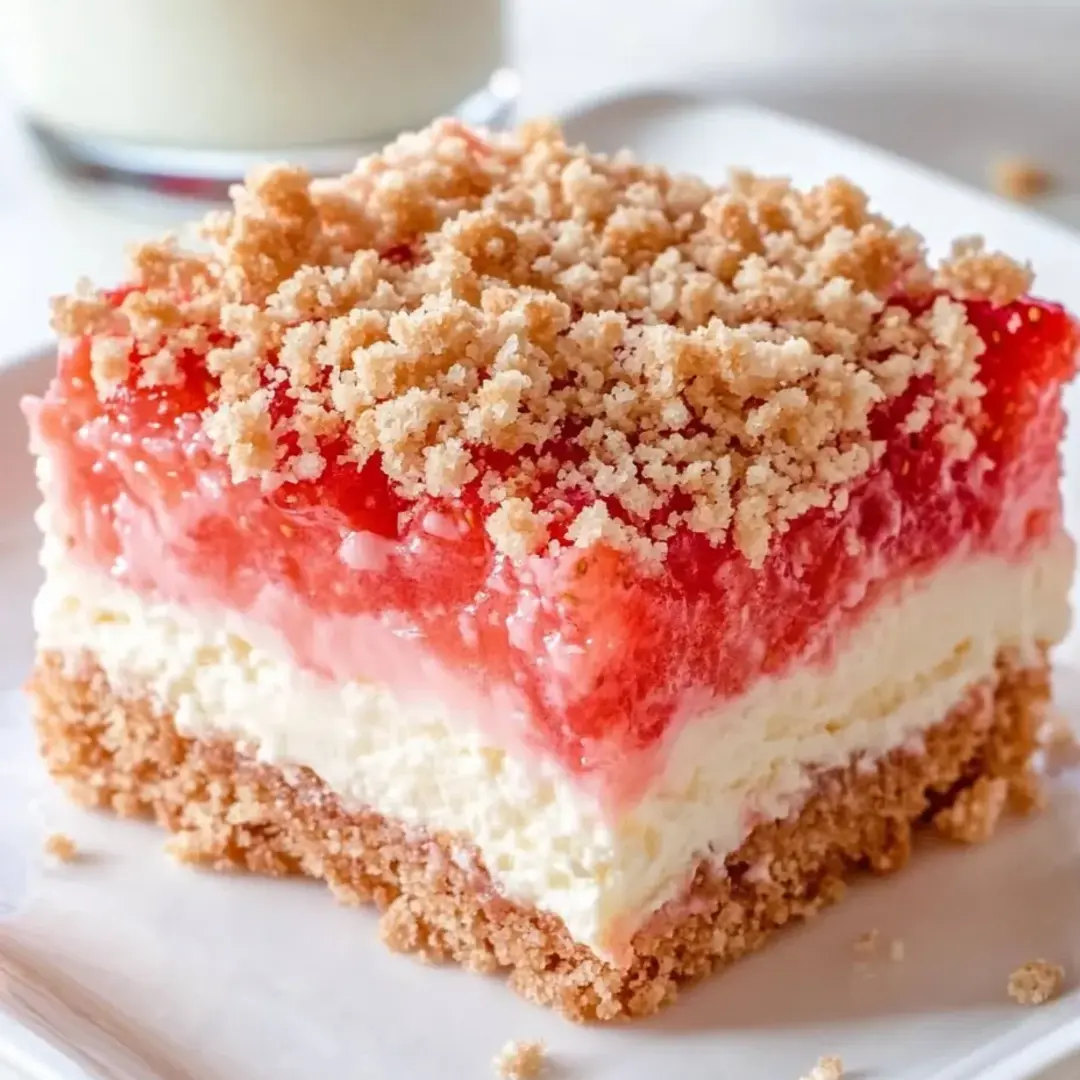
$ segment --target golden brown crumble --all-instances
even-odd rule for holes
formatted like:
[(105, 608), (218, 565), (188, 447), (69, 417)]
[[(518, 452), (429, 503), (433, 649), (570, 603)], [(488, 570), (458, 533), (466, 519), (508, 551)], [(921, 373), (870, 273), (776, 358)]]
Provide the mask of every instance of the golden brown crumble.
[[(916, 314), (889, 300), (898, 288), (921, 294), (935, 283), (917, 235), (869, 212), (865, 194), (841, 178), (802, 192), (784, 181), (734, 172), (724, 187), (567, 145), (553, 124), (532, 124), (514, 134), (480, 135), (453, 121), (402, 138), (340, 179), (316, 182), (296, 167), (267, 166), (233, 190), (233, 211), (215, 213), (202, 224), (203, 250), (185, 250), (174, 237), (135, 249), (129, 273), (135, 289), (114, 302), (85, 286), (54, 304), (54, 326), (64, 336), (93, 335), (92, 370), (99, 394), (108, 396), (136, 367), (142, 385), (173, 382), (181, 355), (201, 356), (212, 381), (206, 432), (239, 481), (254, 477), (267, 486), (315, 479), (333, 458), (361, 467), (374, 457), (403, 496), (452, 496), (474, 482), (488, 506), (488, 531), (497, 549), (516, 559), (564, 544), (606, 544), (660, 558), (675, 528), (682, 525), (720, 544), (729, 538), (752, 563), (761, 564), (773, 536), (810, 508), (846, 506), (846, 486), (867, 472), (882, 451), (867, 427), (871, 409), (929, 375), (933, 389), (916, 398), (905, 424), (914, 433), (935, 417), (950, 451), (963, 458), (973, 449), (966, 422), (979, 408), (978, 358), (984, 348), (960, 304), (942, 295)], [(966, 241), (936, 270), (938, 287), (1004, 304), (1029, 287), (1029, 271)], [(272, 398), (288, 406), (273, 420), (268, 406)]]
[(1055, 178), (1052, 172), (1033, 159), (1022, 157), (1005, 157), (993, 162), (991, 168), (991, 181), (993, 189), (999, 194), (1018, 201), (1028, 201), (1051, 191), (1055, 184)]
[(44, 851), (48, 856), (61, 862), (73, 862), (78, 856), (78, 848), (72, 838), (65, 834), (57, 832), (49, 835), (46, 839), (44, 845)]
[(948, 839), (963, 843), (981, 843), (991, 837), (1006, 806), (1009, 795), (1009, 785), (1003, 778), (982, 776), (973, 784), (960, 793), (952, 803), (938, 812), (933, 819), (933, 824), (937, 832)]
[(544, 1044), (540, 1042), (520, 1041), (512, 1041), (507, 1043), (496, 1057), (494, 1062), (495, 1074), (505, 1080), (535, 1080), (543, 1074), (546, 1057)]
[(1043, 1004), (1057, 996), (1061, 989), (1064, 979), (1064, 971), (1061, 966), (1042, 959), (1038, 959), (1024, 964), (1011, 973), (1008, 982), (1008, 993), (1011, 998), (1021, 1004), (1030, 1006)]
[(820, 1058), (810, 1073), (804, 1076), (801, 1080), (843, 1080), (843, 1065), (841, 1059), (835, 1056), (826, 1056)]

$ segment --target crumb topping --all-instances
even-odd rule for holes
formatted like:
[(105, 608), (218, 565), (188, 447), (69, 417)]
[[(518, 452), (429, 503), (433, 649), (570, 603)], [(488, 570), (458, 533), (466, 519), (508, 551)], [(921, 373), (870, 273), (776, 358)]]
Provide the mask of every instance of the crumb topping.
[(504, 1080), (535, 1080), (543, 1074), (546, 1057), (544, 1044), (540, 1042), (512, 1041), (506, 1044), (495, 1058), (494, 1065), (496, 1075)]
[(49, 835), (46, 839), (44, 845), (44, 850), (47, 855), (61, 862), (73, 862), (78, 856), (78, 848), (72, 838), (65, 834), (57, 832)]
[[(921, 382), (905, 424), (919, 432), (935, 417), (950, 454), (963, 458), (974, 448), (967, 422), (978, 410), (980, 340), (956, 297), (1007, 303), (1031, 284), (1028, 270), (967, 240), (933, 273), (917, 235), (870, 212), (864, 193), (840, 178), (803, 192), (782, 181), (736, 172), (719, 188), (651, 166), (570, 147), (552, 124), (532, 124), (514, 134), (482, 135), (445, 120), (361, 161), (350, 175), (324, 182), (286, 165), (262, 168), (233, 190), (233, 211), (211, 214), (188, 249), (173, 236), (133, 251), (129, 290), (120, 297), (83, 286), (54, 304), (54, 327), (65, 336), (92, 335), (93, 382), (103, 400), (133, 376), (145, 387), (176, 382), (181, 355), (201, 357), (212, 386), (205, 431), (238, 482), (254, 479), (268, 487), (317, 479), (330, 462), (361, 467), (375, 458), (403, 497), (454, 496), (473, 484), (487, 508), (487, 529), (497, 550), (518, 561), (539, 550), (603, 542), (654, 561), (680, 526), (735, 547), (756, 566), (791, 520), (813, 508), (843, 508), (847, 486), (867, 472), (883, 451), (868, 429), (873, 407)], [(926, 297), (922, 306), (892, 302), (900, 291)]]
[(1060, 992), (1064, 979), (1064, 971), (1061, 966), (1042, 959), (1038, 959), (1024, 964), (1011, 973), (1008, 982), (1008, 994), (1014, 1000), (1023, 1005), (1033, 1006), (1043, 1004), (1056, 997)]

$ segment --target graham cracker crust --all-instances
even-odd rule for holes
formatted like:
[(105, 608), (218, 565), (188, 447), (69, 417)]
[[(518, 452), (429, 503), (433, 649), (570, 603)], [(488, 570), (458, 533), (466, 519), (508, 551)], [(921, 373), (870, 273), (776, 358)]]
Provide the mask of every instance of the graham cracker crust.
[(913, 828), (937, 822), (942, 831), (959, 839), (985, 839), (1005, 805), (1024, 811), (1037, 804), (1037, 786), (1029, 767), (1050, 691), (1047, 662), (1022, 667), (1010, 655), (999, 656), (996, 677), (975, 687), (925, 738), (925, 750), (898, 749), (869, 768), (855, 764), (820, 774), (818, 788), (799, 814), (785, 821), (761, 824), (722, 866), (702, 861), (682, 900), (661, 911), (634, 938), (626, 964), (618, 968), (573, 942), (559, 918), (514, 904), (496, 894), (480, 861), (461, 859), (462, 843), (451, 836), (422, 836), (374, 813), (348, 808), (309, 771), (260, 764), (226, 738), (193, 740), (179, 735), (171, 718), (156, 711), (148, 700), (119, 694), (89, 656), (77, 667), (58, 653), (41, 654), (30, 687), (41, 748), (51, 773), (77, 801), (128, 815), (151, 816), (175, 834), (170, 847), (183, 860), (274, 875), (304, 874), (324, 880), (339, 899), (348, 903), (373, 902), (383, 910), (383, 936), (392, 947), (485, 972), (507, 970), (514, 989), (579, 1021), (647, 1016), (675, 999), (678, 989), (762, 945), (774, 930), (839, 898), (846, 878), (863, 868), (882, 873), (898, 870), (910, 856)]

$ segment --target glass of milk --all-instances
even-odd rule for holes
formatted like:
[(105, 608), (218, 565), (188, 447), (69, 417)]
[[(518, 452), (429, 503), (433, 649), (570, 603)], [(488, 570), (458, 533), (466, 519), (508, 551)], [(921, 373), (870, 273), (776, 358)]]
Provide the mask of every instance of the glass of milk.
[(7, 83), (26, 119), (54, 152), (85, 167), (162, 179), (219, 181), (236, 179), (258, 160), (289, 159), (320, 173), (345, 171), (360, 154), (439, 115), (455, 113), (475, 123), (499, 123), (517, 91), (514, 76), (503, 68), (502, 0), (0, 0), (0, 47)]

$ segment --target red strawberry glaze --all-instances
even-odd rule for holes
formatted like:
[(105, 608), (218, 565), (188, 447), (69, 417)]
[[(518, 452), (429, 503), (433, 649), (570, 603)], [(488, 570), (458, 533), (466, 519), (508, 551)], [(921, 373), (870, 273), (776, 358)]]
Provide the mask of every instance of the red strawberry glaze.
[(625, 557), (606, 549), (535, 558), (520, 571), (495, 554), (486, 535), (475, 493), (416, 507), (408, 516), (374, 461), (361, 470), (333, 464), (321, 478), (263, 493), (256, 482), (233, 483), (200, 429), (209, 387), (197, 360), (182, 363), (183, 384), (161, 390), (127, 385), (102, 406), (90, 384), (87, 342), (66, 348), (45, 399), (28, 407), (40, 450), (51, 460), (50, 498), (65, 516), (74, 557), (142, 593), (206, 609), (230, 608), (280, 630), (299, 664), (333, 679), (368, 678), (390, 683), (401, 694), (448, 693), (497, 724), (514, 717), (513, 733), (614, 790), (631, 782), (628, 760), (641, 759), (681, 714), (686, 700), (723, 699), (799, 660), (827, 662), (837, 637), (889, 584), (958, 555), (981, 551), (1017, 558), (1060, 528), (1058, 444), (1063, 425), (1059, 390), (1073, 370), (1078, 332), (1065, 312), (1054, 305), (1025, 301), (1003, 308), (969, 304), (970, 316), (988, 343), (981, 374), (987, 389), (977, 430), (978, 451), (969, 463), (946, 465), (934, 431), (905, 435), (896, 422), (911, 402), (894, 400), (874, 414), (875, 435), (888, 445), (882, 461), (855, 489), (846, 512), (814, 511), (793, 522), (757, 571), (733, 547), (713, 548), (699, 534), (678, 533), (661, 577), (642, 576)]

